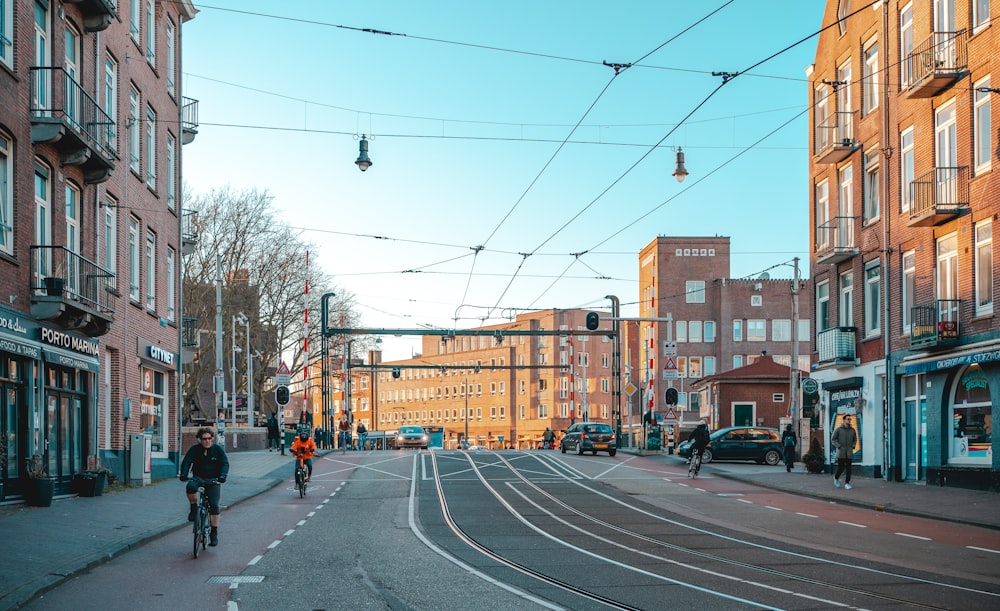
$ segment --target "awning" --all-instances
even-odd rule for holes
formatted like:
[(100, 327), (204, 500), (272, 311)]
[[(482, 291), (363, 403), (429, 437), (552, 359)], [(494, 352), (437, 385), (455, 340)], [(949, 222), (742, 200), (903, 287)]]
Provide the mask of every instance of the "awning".
[(902, 362), (903, 372), (907, 375), (942, 370), (977, 363), (1000, 361), (1000, 343), (991, 340), (972, 347), (968, 347), (964, 350), (906, 361)]
[(46, 363), (66, 367), (98, 373), (99, 371), (99, 360), (96, 358), (72, 352), (49, 346), (43, 347), (43, 353)]

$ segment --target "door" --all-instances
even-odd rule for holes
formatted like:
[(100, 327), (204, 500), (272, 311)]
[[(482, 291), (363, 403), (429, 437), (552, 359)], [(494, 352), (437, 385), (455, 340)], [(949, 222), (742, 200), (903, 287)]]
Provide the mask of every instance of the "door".
[(80, 35), (71, 27), (67, 27), (65, 31), (65, 75), (64, 90), (66, 115), (77, 130), (82, 131), (80, 118), (82, 89), (78, 85), (79, 78), (78, 76), (79, 68), (78, 64), (80, 55)]
[(936, 111), (935, 116), (935, 160), (936, 206), (955, 206), (958, 202), (958, 173), (956, 119), (956, 110), (954, 100)]
[(740, 404), (738, 403), (733, 405), (733, 419), (732, 426), (751, 426), (755, 423), (753, 421), (754, 411), (754, 404)]
[(955, 11), (954, 0), (934, 0), (934, 19), (935, 53), (936, 67), (951, 68), (956, 66), (955, 29)]

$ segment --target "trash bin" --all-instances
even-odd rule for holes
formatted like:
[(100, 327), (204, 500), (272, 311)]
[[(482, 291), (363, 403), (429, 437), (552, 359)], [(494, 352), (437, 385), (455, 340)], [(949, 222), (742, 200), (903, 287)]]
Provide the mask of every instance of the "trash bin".
[(647, 440), (647, 450), (658, 451), (662, 448), (662, 434), (660, 426), (649, 426)]

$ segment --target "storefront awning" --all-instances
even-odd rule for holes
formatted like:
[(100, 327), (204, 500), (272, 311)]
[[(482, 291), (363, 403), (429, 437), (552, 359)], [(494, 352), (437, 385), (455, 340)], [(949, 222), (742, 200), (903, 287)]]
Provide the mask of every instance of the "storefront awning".
[(99, 363), (98, 359), (77, 353), (67, 351), (52, 347), (47, 346), (42, 348), (45, 361), (50, 364), (98, 373), (99, 371)]
[(902, 365), (904, 374), (908, 375), (943, 370), (958, 366), (996, 361), (1000, 361), (1000, 342), (984, 342), (983, 344), (960, 351), (917, 359), (908, 362), (904, 361)]

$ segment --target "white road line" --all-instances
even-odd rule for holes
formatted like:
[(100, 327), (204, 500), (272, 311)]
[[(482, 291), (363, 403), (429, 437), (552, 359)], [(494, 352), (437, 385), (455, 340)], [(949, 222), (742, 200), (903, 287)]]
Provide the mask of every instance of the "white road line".
[(838, 521), (838, 524), (839, 523), (860, 528), (867, 528), (867, 526), (865, 525), (850, 522), (844, 521)]
[(697, 490), (701, 492), (707, 492), (707, 490), (702, 488), (695, 488), (695, 490)]
[(783, 509), (778, 507), (770, 506), (765, 506), (765, 508), (776, 511), (783, 511)]
[(281, 541), (279, 540), (274, 540), (268, 547), (268, 549), (273, 549), (279, 545), (280, 545)]
[(932, 539), (928, 537), (914, 535), (900, 532), (895, 532), (896, 535), (910, 538), (922, 540), (927, 541), (931, 541)]
[(286, 531), (283, 536), (286, 537), (294, 533), (296, 531), (293, 529), (289, 529), (291, 530)]
[(306, 520), (300, 520), (297, 524), (297, 526), (301, 526), (305, 524), (306, 522)]
[(251, 566), (256, 564), (262, 559), (262, 555), (257, 555), (248, 562), (248, 566)]
[(315, 515), (315, 511), (311, 512), (310, 511), (307, 515), (307, 518), (312, 517)]
[(813, 518), (818, 518), (818, 516), (817, 515), (800, 512), (796, 512), (796, 515)]
[(975, 546), (965, 546), (969, 549), (970, 549), (992, 553), (1000, 554), (1000, 550), (997, 550), (988, 548), (984, 548)]
[(685, 487), (689, 487), (688, 484), (680, 482), (678, 482), (678, 485), (681, 486)]
[(751, 501), (746, 499), (735, 499), (739, 502), (745, 503), (748, 504), (755, 504)]

